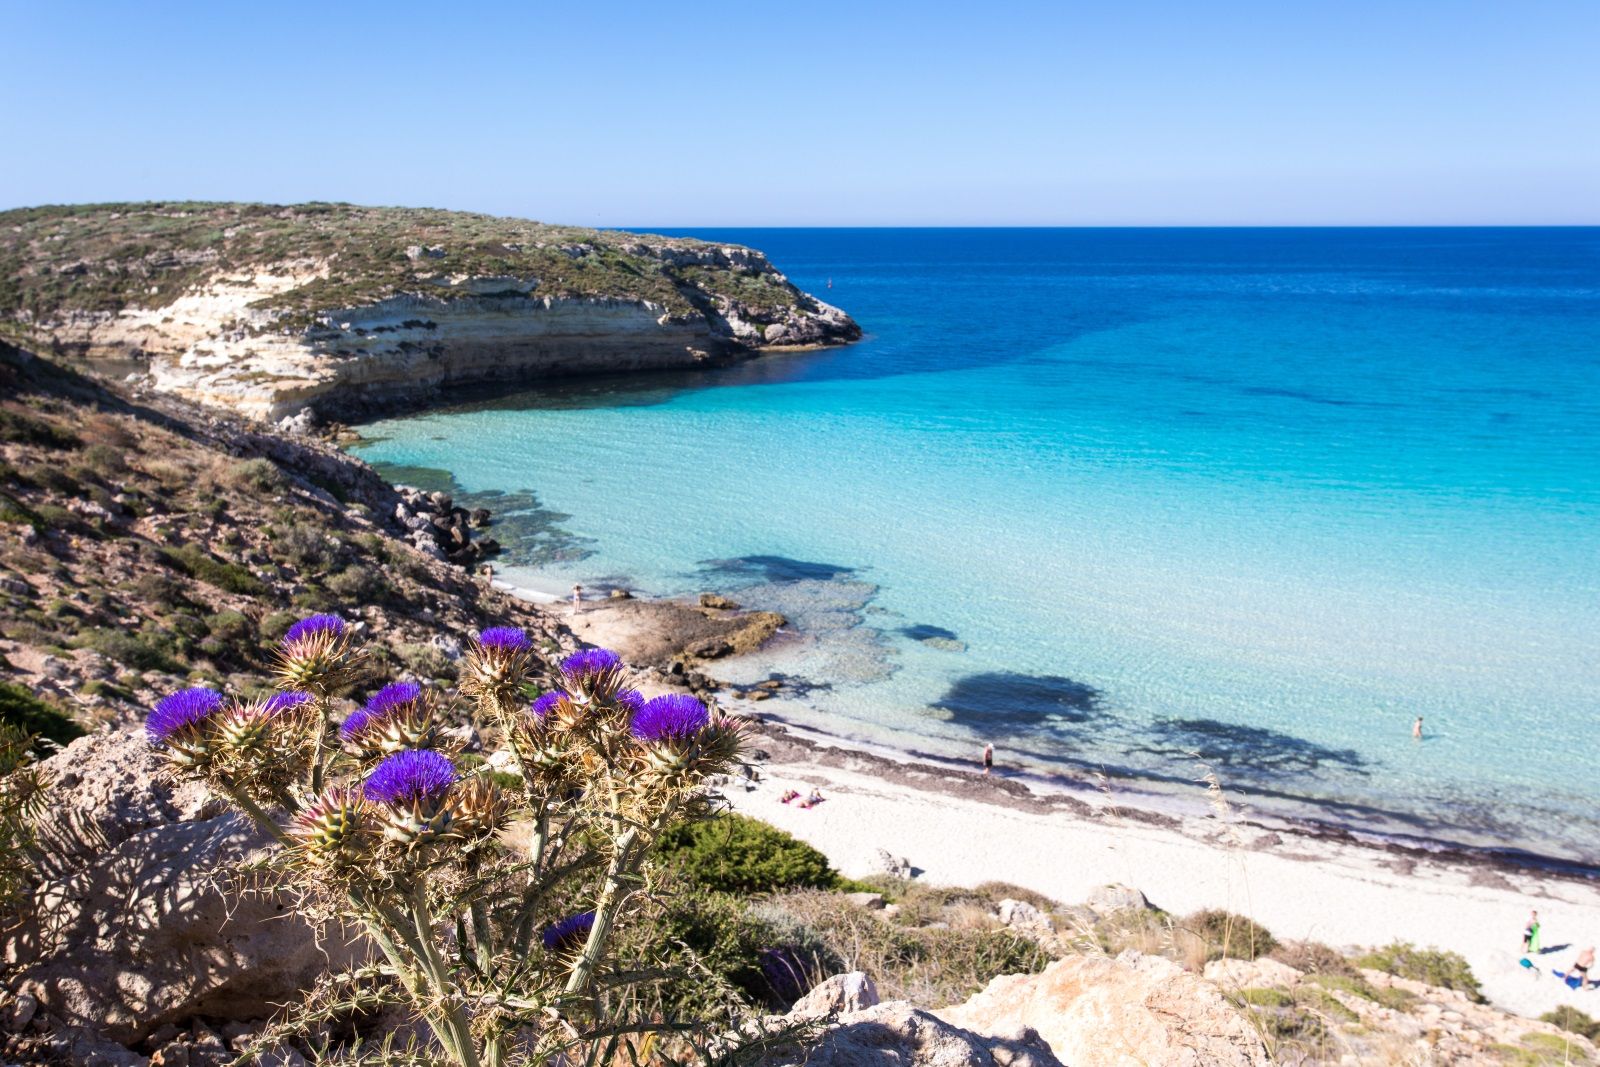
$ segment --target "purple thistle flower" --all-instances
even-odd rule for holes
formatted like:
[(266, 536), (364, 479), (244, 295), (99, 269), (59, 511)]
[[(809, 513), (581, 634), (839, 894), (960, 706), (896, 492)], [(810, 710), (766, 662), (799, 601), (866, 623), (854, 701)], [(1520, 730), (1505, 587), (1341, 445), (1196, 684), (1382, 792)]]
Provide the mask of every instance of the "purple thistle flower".
[(633, 717), (631, 728), (634, 737), (641, 741), (654, 742), (691, 737), (708, 725), (710, 716), (707, 708), (695, 697), (685, 694), (667, 694), (647, 701)]
[(619, 656), (608, 650), (596, 648), (575, 652), (562, 660), (561, 671), (570, 679), (579, 680), (622, 668), (622, 662)]
[(564, 692), (554, 691), (542, 695), (533, 702), (530, 708), (532, 714), (541, 720), (545, 719), (552, 710), (563, 700), (568, 697)]
[(547, 951), (555, 951), (569, 947), (574, 947), (579, 940), (586, 939), (595, 921), (595, 912), (591, 910), (568, 917), (546, 928), (542, 936), (544, 946)]
[(416, 682), (396, 682), (385, 686), (370, 698), (366, 705), (349, 715), (341, 726), (341, 735), (347, 739), (352, 739), (382, 720), (416, 702), (422, 696), (422, 687)]
[(627, 710), (632, 715), (637, 715), (643, 708), (647, 700), (637, 689), (626, 689), (618, 692), (614, 699), (616, 704)]
[(312, 699), (311, 694), (299, 691), (288, 691), (273, 694), (264, 702), (263, 709), (268, 716), (279, 714), (302, 706)]
[(346, 630), (346, 623), (336, 614), (315, 614), (300, 620), (291, 626), (285, 634), (283, 640), (283, 646), (290, 646), (307, 639), (326, 633), (333, 637), (342, 636)]
[(221, 709), (225, 701), (223, 694), (210, 688), (194, 687), (175, 692), (157, 702), (147, 720), (147, 736), (153, 744), (163, 743), (179, 731), (198, 725)]
[(456, 781), (455, 768), (448, 758), (432, 750), (407, 750), (392, 754), (379, 763), (366, 780), (363, 791), (368, 800), (396, 806), (421, 802), (438, 802)]
[(508, 653), (518, 653), (526, 651), (532, 647), (531, 642), (523, 630), (516, 627), (494, 627), (482, 630), (478, 636), (479, 646), (485, 649)]

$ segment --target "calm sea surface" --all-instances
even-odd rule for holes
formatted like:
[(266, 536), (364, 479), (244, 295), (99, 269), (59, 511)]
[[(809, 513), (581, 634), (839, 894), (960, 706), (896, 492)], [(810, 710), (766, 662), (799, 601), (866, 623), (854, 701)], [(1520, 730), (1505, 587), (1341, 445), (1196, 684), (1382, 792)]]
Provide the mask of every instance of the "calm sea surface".
[[(1600, 860), (1600, 229), (1052, 230), (687, 230), (688, 235), (760, 247), (801, 287), (850, 311), (870, 336), (848, 349), (769, 358), (725, 371), (577, 382), (369, 425), (361, 456), (384, 465), (442, 470), (504, 514), (507, 578), (545, 589), (621, 582), (664, 594), (716, 589), (789, 615), (797, 631), (760, 658), (720, 672), (746, 682), (781, 673), (797, 684), (762, 708), (840, 734), (919, 751), (969, 756), (991, 739), (1003, 762), (1077, 774), (1093, 769), (1192, 795), (1202, 760), (1249, 804), (1296, 814), (1315, 808), (1349, 825)], [(1410, 738), (1414, 716), (1425, 716), (1425, 741)]]

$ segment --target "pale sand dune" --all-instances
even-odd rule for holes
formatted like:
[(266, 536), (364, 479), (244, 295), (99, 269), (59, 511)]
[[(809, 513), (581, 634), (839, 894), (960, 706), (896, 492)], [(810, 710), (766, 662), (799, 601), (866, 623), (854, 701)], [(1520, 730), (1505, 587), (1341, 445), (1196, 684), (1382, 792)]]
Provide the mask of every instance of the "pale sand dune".
[[(1090, 817), (1009, 807), (998, 791), (995, 804), (942, 792), (938, 775), (926, 775), (926, 790), (872, 761), (833, 766), (785, 752), (761, 768), (761, 781), (752, 792), (737, 784), (726, 793), (734, 809), (773, 823), (820, 848), (845, 874), (859, 876), (879, 871), (878, 849), (907, 858), (931, 882), (965, 886), (994, 879), (1022, 885), (1068, 904), (1084, 900), (1095, 887), (1115, 881), (1138, 888), (1155, 904), (1179, 916), (1200, 908), (1222, 908), (1252, 916), (1282, 939), (1313, 939), (1342, 947), (1383, 944), (1398, 939), (1455, 950), (1465, 955), (1494, 1004), (1519, 1014), (1536, 1016), (1564, 1002), (1600, 1017), (1600, 992), (1572, 992), (1547, 973), (1538, 980), (1518, 965), (1520, 933), (1529, 908), (1537, 908), (1544, 922), (1544, 944), (1574, 946), (1539, 958), (1543, 968), (1568, 966), (1579, 947), (1600, 940), (1600, 885), (1483, 865), (1415, 859), (1372, 848), (1270, 832), (1248, 824), (1189, 818), (1176, 830), (1143, 824), (1122, 816)], [(804, 793), (819, 785), (827, 801), (810, 811), (778, 802), (787, 787)], [(952, 770), (945, 784), (971, 778)]]

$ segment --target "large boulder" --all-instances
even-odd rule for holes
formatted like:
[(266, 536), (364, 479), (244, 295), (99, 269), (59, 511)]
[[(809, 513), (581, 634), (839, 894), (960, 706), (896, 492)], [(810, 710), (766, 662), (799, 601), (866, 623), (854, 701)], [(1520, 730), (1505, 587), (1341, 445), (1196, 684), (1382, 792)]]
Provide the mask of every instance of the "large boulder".
[(819, 1016), (836, 1015), (864, 1010), (879, 1005), (880, 997), (876, 985), (870, 976), (860, 970), (834, 975), (817, 984), (792, 1007), (791, 1016)]
[(988, 1035), (1015, 1033), (1024, 1027), (1038, 1033), (1059, 1060), (1074, 1067), (1124, 1067), (1133, 1063), (1153, 1067), (1265, 1067), (1271, 1060), (1258, 1030), (1210, 984), (1165, 959), (1129, 951), (1118, 957), (1070, 957), (1056, 961), (1039, 974), (1001, 976), (962, 1005), (937, 1010), (938, 1017), (958, 1027)]
[(918, 1067), (1063, 1067), (1038, 1036), (1022, 1029), (1013, 1036), (998, 1038), (981, 1035), (951, 1024), (933, 1014), (897, 1000), (841, 1016), (815, 1043), (767, 1058), (761, 1067)]
[(125, 1044), (138, 1042), (159, 1026), (200, 1015), (222, 1020), (268, 1017), (327, 970), (365, 956), (365, 943), (340, 929), (318, 932), (295, 915), (281, 894), (245, 885), (236, 868), (269, 844), (262, 832), (193, 785), (172, 788), (138, 730), (126, 730), (82, 737), (43, 764), (53, 778), (51, 814), (41, 832), (43, 882), (36, 893), (34, 915), (0, 940), (11, 988), (37, 998), (39, 1013)]

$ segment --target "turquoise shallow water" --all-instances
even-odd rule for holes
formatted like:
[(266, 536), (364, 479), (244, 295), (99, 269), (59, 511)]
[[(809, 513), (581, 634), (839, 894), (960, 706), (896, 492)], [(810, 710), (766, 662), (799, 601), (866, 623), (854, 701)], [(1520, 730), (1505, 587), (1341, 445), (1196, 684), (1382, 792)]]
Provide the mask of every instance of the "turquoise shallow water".
[[(371, 424), (360, 454), (377, 463), (447, 469), (465, 491), (533, 494), (507, 498), (511, 577), (548, 588), (619, 581), (666, 593), (738, 588), (743, 602), (785, 610), (797, 628), (769, 654), (726, 671), (748, 681), (775, 671), (820, 686), (765, 706), (832, 731), (921, 751), (968, 755), (991, 739), (1005, 761), (1190, 784), (1201, 772), (1195, 752), (1251, 803), (1304, 813), (1303, 800), (1349, 824), (1600, 861), (1596, 774), (1600, 670), (1600, 230), (839, 230), (695, 231), (764, 249), (803, 287), (850, 310), (870, 336), (846, 350), (768, 358), (739, 368), (630, 381), (588, 380)], [(1414, 744), (1409, 723), (1421, 713), (1429, 736)]]

